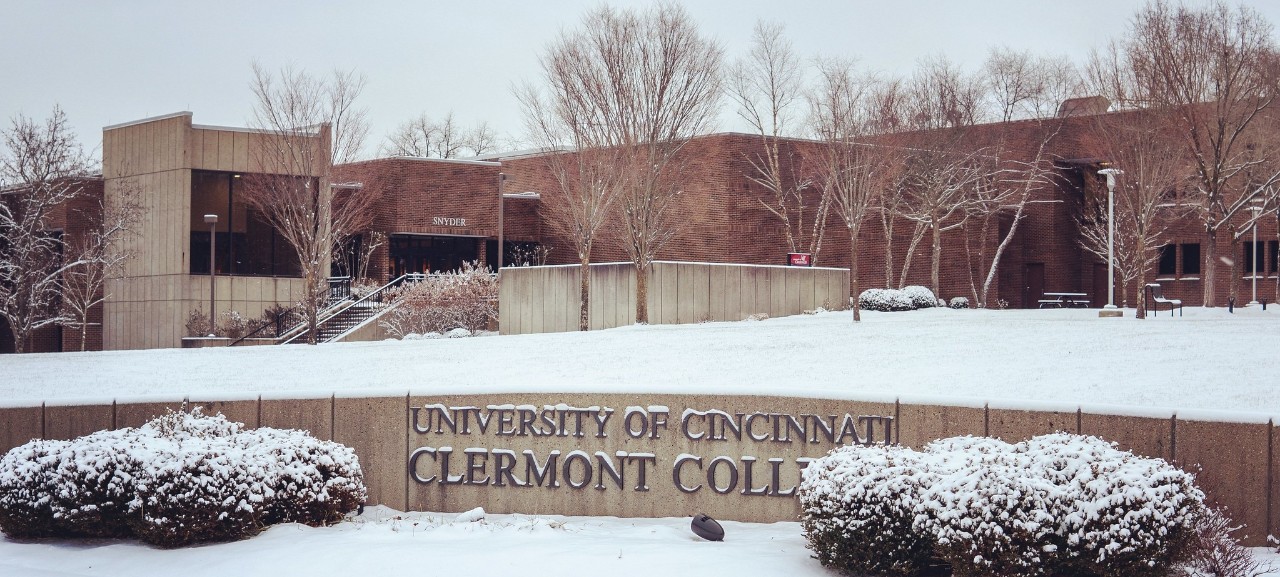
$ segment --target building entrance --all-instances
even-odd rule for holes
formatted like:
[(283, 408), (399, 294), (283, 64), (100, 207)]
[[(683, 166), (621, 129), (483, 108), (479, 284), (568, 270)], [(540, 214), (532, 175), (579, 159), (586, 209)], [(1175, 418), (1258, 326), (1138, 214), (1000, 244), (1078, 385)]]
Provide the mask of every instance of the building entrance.
[(479, 260), (478, 245), (480, 239), (468, 237), (431, 236), (425, 235), (389, 235), (389, 253), (393, 278), (410, 273), (424, 273), (452, 271), (461, 268), (463, 262)]

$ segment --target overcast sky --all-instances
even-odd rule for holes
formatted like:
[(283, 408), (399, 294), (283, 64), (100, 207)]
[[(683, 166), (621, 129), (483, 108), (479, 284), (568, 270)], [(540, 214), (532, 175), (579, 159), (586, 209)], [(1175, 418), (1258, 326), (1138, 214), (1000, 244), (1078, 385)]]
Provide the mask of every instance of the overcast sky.
[[(577, 26), (584, 12), (600, 4), (598, 0), (506, 0), (437, 2), (204, 0), (118, 1), (0, 0), (0, 112), (6, 121), (19, 113), (43, 119), (56, 103), (63, 107), (87, 147), (99, 146), (102, 126), (185, 110), (193, 111), (196, 124), (246, 126), (253, 104), (248, 85), (254, 60), (272, 70), (290, 64), (321, 74), (336, 68), (359, 70), (368, 80), (362, 99), (373, 125), (366, 151), (369, 155), (397, 124), (424, 112), (435, 118), (452, 111), (464, 126), (487, 120), (499, 132), (519, 136), (522, 131), (521, 113), (512, 93), (513, 84), (539, 77), (538, 55), (560, 30)], [(907, 75), (921, 57), (940, 53), (970, 70), (980, 66), (989, 48), (997, 45), (1084, 61), (1090, 49), (1124, 33), (1141, 0), (1009, 0), (929, 1), (687, 0), (683, 3), (705, 33), (721, 42), (730, 61), (747, 51), (753, 24), (759, 19), (782, 22), (801, 56), (855, 56), (863, 68)], [(1246, 1), (1274, 23), (1280, 22), (1280, 1)], [(742, 130), (727, 102), (720, 130)], [(641, 0), (614, 0), (612, 6), (644, 5)]]

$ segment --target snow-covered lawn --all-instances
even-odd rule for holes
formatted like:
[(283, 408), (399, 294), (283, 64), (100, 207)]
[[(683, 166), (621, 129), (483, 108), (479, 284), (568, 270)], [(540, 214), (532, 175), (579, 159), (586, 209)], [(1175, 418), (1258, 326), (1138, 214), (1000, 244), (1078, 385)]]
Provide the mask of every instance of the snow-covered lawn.
[(1149, 412), (1155, 408), (1176, 409), (1182, 415), (1208, 410), (1252, 412), (1254, 418), (1280, 415), (1280, 357), (1274, 350), (1280, 329), (1280, 306), (1266, 310), (1188, 308), (1182, 318), (1164, 313), (1142, 322), (1129, 309), (1122, 319), (1098, 319), (1096, 310), (1026, 310), (992, 311), (938, 309), (892, 313), (865, 313), (863, 323), (853, 327), (849, 311), (748, 322), (637, 326), (594, 332), (301, 346), (0, 356), (0, 403), (19, 404), (58, 399), (152, 396), (254, 397), (259, 394), (417, 392), (651, 392), (768, 394), (860, 399), (940, 400), (965, 404), (1057, 404), (1108, 412)]
[[(0, 356), (0, 403), (12, 405), (54, 400), (188, 396), (213, 398), (398, 391), (442, 394), (452, 392), (707, 392), (715, 394), (768, 394), (860, 399), (944, 400), (966, 404), (1061, 405), (1124, 413), (1171, 409), (1183, 414), (1213, 411), (1252, 420), (1280, 414), (1276, 337), (1280, 332), (1280, 309), (1265, 310), (1188, 309), (1183, 317), (1163, 315), (1145, 321), (1097, 318), (1096, 310), (960, 311), (941, 309), (901, 313), (866, 313), (863, 323), (852, 327), (849, 311), (749, 322), (672, 326), (636, 326), (600, 332), (307, 346)], [(374, 506), (351, 522), (323, 529), (284, 524), (246, 541), (172, 550), (157, 549), (131, 541), (54, 541), (22, 543), (0, 538), (0, 575), (95, 575), (164, 576), (409, 574), (632, 575), (714, 574), (829, 575), (806, 551), (798, 523), (755, 524), (727, 522), (725, 543), (702, 542), (689, 531), (689, 518), (643, 519), (493, 515), (481, 522), (454, 522), (454, 515), (401, 513)], [(1280, 566), (1280, 558), (1266, 549), (1254, 551)]]
[[(355, 575), (519, 575), (523, 577), (593, 575), (650, 577), (680, 575), (783, 575), (791, 577), (838, 575), (823, 569), (806, 548), (798, 522), (763, 524), (724, 522), (725, 542), (704, 542), (690, 532), (688, 518), (624, 519), (609, 517), (534, 517), (519, 515), (491, 515), (479, 522), (453, 521), (458, 516), (426, 513), (403, 513), (373, 506), (351, 522), (321, 529), (292, 524), (276, 526), (249, 540), (172, 550), (157, 549), (130, 541), (97, 540), (20, 543), (0, 539), (0, 575), (31, 577), (78, 576), (181, 577), (271, 576), (348, 577)], [(1280, 557), (1268, 549), (1256, 548), (1254, 553), (1280, 568)]]
[(323, 529), (294, 524), (276, 526), (249, 540), (172, 550), (156, 549), (136, 542), (107, 540), (21, 543), (0, 539), (0, 575), (20, 577), (111, 575), (142, 577), (257, 575), (318, 577), (364, 575), (517, 575), (524, 577), (582, 575), (634, 576), (707, 575), (831, 575), (808, 555), (798, 522), (759, 524), (724, 522), (726, 541), (702, 541), (689, 530), (689, 519), (622, 519), (611, 517), (533, 517), (521, 515), (491, 515), (479, 522), (456, 522), (454, 514), (404, 513), (373, 506), (350, 522)]

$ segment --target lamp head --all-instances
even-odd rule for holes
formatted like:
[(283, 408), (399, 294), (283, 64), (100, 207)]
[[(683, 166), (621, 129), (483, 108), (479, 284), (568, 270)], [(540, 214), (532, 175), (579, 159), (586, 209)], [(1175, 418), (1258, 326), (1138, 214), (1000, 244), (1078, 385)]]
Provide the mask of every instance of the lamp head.
[(1106, 168), (1098, 171), (1098, 174), (1104, 175), (1106, 178), (1108, 187), (1113, 189), (1115, 185), (1115, 178), (1123, 173), (1123, 171), (1115, 168)]
[(216, 224), (218, 221), (218, 216), (215, 214), (205, 214), (203, 218), (206, 224)]

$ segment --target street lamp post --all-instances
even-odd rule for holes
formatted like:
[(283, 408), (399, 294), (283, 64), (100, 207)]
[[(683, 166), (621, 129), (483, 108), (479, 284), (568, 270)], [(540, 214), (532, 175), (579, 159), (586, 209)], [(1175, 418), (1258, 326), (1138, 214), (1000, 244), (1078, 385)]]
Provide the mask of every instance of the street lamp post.
[(1248, 306), (1257, 306), (1259, 303), (1257, 299), (1257, 285), (1259, 254), (1260, 253), (1257, 238), (1257, 220), (1263, 208), (1260, 204), (1260, 199), (1255, 198), (1252, 203), (1248, 208), (1253, 214), (1252, 223), (1252, 242), (1250, 254), (1252, 259), (1250, 265), (1252, 280), (1252, 299)]
[(500, 172), (498, 175), (498, 224), (497, 271), (500, 272), (504, 262), (504, 182), (506, 179), (506, 175)]
[(204, 217), (204, 222), (210, 225), (210, 283), (209, 336), (212, 337), (216, 335), (216, 315), (215, 308), (216, 280), (216, 225), (219, 217), (215, 214), (206, 214)]
[(1097, 172), (1106, 177), (1108, 192), (1108, 226), (1107, 249), (1108, 271), (1108, 301), (1103, 310), (1099, 312), (1099, 316), (1105, 317), (1122, 316), (1122, 313), (1114, 303), (1114, 268), (1115, 264), (1114, 243), (1115, 228), (1114, 223), (1114, 193), (1116, 177), (1124, 173), (1120, 169), (1107, 168)]

